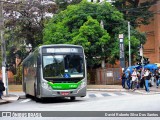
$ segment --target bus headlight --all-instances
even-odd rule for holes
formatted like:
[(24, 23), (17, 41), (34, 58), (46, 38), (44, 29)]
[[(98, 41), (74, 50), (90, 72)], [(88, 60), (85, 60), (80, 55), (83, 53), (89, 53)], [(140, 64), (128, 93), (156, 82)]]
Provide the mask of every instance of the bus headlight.
[(80, 88), (86, 87), (86, 82), (82, 82), (80, 86)]
[(51, 90), (51, 86), (47, 85), (49, 84), (45, 82), (42, 82), (42, 87), (46, 89)]

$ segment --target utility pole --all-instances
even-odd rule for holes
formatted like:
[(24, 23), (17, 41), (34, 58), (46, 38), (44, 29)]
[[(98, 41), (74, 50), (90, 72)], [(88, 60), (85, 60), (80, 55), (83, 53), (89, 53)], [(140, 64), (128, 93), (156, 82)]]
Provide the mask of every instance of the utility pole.
[[(103, 58), (101, 64), (101, 66), (104, 70), (105, 66), (105, 58)], [(100, 24), (103, 29), (104, 29), (104, 24), (102, 20), (101, 19), (101, 23)], [(102, 51), (104, 54), (104, 46), (102, 46)]]
[(130, 22), (128, 22), (128, 34), (129, 46), (129, 66), (131, 66), (131, 49), (130, 36)]
[(8, 96), (8, 82), (7, 78), (6, 65), (6, 48), (5, 44), (6, 46), (5, 41), (3, 37), (4, 31), (4, 23), (3, 8), (3, 2), (5, 1), (1, 1), (0, 4), (0, 35), (1, 39), (0, 37), (1, 41), (1, 47), (2, 61), (2, 79), (4, 83), (4, 85), (6, 89), (4, 93), (6, 93), (4, 95)]

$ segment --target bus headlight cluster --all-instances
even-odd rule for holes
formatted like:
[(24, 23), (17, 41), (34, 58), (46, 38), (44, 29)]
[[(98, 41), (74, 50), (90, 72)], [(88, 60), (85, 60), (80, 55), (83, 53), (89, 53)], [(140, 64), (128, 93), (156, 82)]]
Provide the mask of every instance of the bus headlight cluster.
[(46, 89), (51, 90), (51, 86), (47, 85), (49, 84), (45, 82), (42, 82), (42, 87)]
[(86, 82), (82, 82), (80, 86), (80, 88), (86, 87)]

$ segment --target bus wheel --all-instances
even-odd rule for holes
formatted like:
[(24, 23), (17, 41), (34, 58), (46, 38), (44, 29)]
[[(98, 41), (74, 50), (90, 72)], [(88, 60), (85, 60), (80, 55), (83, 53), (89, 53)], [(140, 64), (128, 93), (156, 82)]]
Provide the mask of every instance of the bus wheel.
[(27, 94), (25, 94), (26, 98), (27, 98), (31, 97)]
[(77, 98), (75, 97), (70, 97), (70, 100), (73, 101)]

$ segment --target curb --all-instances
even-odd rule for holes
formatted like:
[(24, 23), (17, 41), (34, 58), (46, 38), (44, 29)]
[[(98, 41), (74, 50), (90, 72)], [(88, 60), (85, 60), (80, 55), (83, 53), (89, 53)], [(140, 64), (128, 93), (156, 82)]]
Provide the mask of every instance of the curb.
[(142, 92), (144, 91), (135, 90), (134, 92), (135, 92), (146, 95), (147, 95), (160, 94), (160, 92), (155, 91), (145, 92), (147, 91)]
[(2, 101), (1, 99), (0, 104), (9, 103), (16, 101), (19, 99), (19, 96), (14, 94), (11, 94), (7, 96), (2, 96)]
[(87, 89), (87, 91), (123, 91), (123, 92), (128, 90), (122, 89)]
[(0, 106), (1, 104), (10, 103), (8, 101), (2, 99), (1, 101), (0, 99)]
[[(128, 90), (126, 89), (87, 89), (87, 91), (106, 91), (113, 92), (111, 91), (119, 92), (117, 91), (122, 92), (128, 92)], [(160, 94), (160, 92), (154, 91), (150, 91), (149, 93), (145, 91), (135, 90), (136, 91), (131, 91), (133, 92), (141, 94), (147, 95)]]

